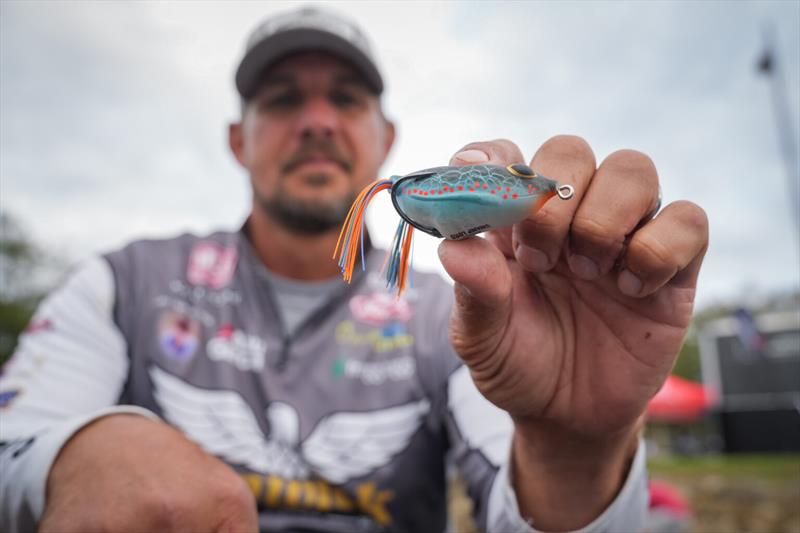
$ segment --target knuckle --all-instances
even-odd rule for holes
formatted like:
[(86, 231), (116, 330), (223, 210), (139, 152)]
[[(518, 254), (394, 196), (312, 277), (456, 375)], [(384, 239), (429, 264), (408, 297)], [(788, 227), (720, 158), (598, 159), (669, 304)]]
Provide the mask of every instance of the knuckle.
[(526, 220), (514, 226), (514, 236), (518, 243), (537, 248), (543, 251), (554, 252), (559, 247), (566, 233), (568, 227), (563, 218), (550, 211), (543, 210), (536, 213), (534, 218)]
[(543, 208), (536, 213), (532, 220), (532, 226), (549, 233), (562, 233), (566, 228), (566, 222), (563, 216), (551, 209)]
[(671, 277), (678, 271), (678, 266), (673, 255), (667, 247), (659, 241), (651, 238), (639, 238), (633, 240), (629, 245), (627, 256), (628, 260), (628, 267), (636, 273), (640, 275), (645, 274), (651, 278), (664, 278)]
[(238, 476), (231, 473), (228, 477), (216, 485), (215, 489), (216, 493), (215, 498), (222, 506), (232, 511), (239, 513), (245, 513), (254, 508), (255, 502), (254, 498), (247, 484)]
[(611, 224), (599, 221), (595, 218), (591, 218), (579, 214), (573, 219), (571, 231), (573, 239), (583, 240), (602, 247), (614, 247), (621, 246), (625, 236)]
[(559, 216), (551, 210), (543, 209), (536, 213), (533, 217), (518, 224), (520, 233), (523, 238), (531, 238), (543, 233), (549, 235), (563, 232), (565, 228), (565, 224), (563, 217)]
[(610, 154), (602, 164), (601, 166), (615, 171), (615, 173), (628, 176), (634, 176), (639, 180), (644, 180), (653, 185), (657, 185), (658, 181), (658, 177), (655, 164), (649, 156), (641, 152), (629, 149), (623, 149)]
[(557, 135), (547, 140), (539, 150), (546, 150), (554, 152), (566, 158), (570, 158), (587, 159), (591, 161), (592, 167), (596, 166), (596, 162), (594, 153), (591, 147), (586, 140), (579, 136), (571, 135)]
[[(181, 514), (183, 510), (180, 501), (173, 492), (160, 489), (154, 489), (140, 492), (136, 498), (131, 499), (131, 512), (128, 517), (134, 522), (139, 520), (153, 528), (169, 530), (173, 522), (173, 518)], [(108, 519), (114, 522), (106, 525), (119, 527), (118, 517), (108, 516)], [(114, 530), (111, 526), (108, 530)]]

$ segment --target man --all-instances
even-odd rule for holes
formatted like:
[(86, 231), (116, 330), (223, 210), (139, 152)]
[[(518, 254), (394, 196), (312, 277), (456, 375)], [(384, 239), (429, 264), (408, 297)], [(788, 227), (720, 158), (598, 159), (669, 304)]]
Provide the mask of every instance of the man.
[[(590, 147), (580, 138), (561, 136), (545, 142), (529, 164), (540, 173), (576, 187), (574, 201), (549, 203), (527, 221), (481, 238), (442, 242), (439, 256), (455, 282), (455, 294), (434, 276), (416, 274), (414, 288), (402, 301), (386, 294), (372, 274), (361, 273), (344, 286), (330, 257), (344, 216), (357, 191), (375, 178), (394, 140), (394, 128), (380, 110), (383, 82), (359, 28), (333, 15), (308, 9), (268, 20), (252, 34), (235, 80), (243, 102), (241, 122), (229, 126), (230, 148), (251, 177), (253, 208), (241, 232), (136, 243), (89, 263), (42, 305), (0, 383), (3, 401), (0, 514), (4, 529), (53, 531), (124, 530), (438, 531), (445, 528), (444, 477), (446, 452), (464, 475), (480, 526), (491, 531), (637, 530), (648, 505), (639, 431), (644, 408), (673, 365), (690, 320), (695, 284), (708, 239), (704, 211), (687, 201), (670, 204), (652, 219), (660, 201), (656, 171), (648, 157), (634, 151), (617, 151), (597, 167)], [(468, 144), (449, 161), (452, 165), (523, 163), (525, 158), (511, 141)], [(383, 253), (369, 249), (367, 272), (378, 270)]]

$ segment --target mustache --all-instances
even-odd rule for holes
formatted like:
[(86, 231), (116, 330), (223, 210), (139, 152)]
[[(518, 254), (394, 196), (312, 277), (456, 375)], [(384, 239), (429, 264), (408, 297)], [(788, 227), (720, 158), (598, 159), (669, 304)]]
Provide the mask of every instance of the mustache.
[(303, 142), (294, 154), (291, 155), (282, 166), (282, 171), (285, 173), (289, 172), (306, 161), (315, 157), (323, 156), (334, 161), (346, 171), (351, 171), (352, 166), (349, 160), (332, 140), (325, 138), (311, 138)]

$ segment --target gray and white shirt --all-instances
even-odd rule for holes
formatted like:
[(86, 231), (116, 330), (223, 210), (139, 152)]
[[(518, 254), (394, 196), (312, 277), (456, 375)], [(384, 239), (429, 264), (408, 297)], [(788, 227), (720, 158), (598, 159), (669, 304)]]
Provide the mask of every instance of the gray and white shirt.
[[(45, 505), (45, 485), (50, 466), (63, 443), (85, 423), (110, 413), (131, 412), (165, 420), (209, 452), (231, 465), (248, 483), (257, 501), (264, 531), (444, 531), (446, 527), (446, 459), (448, 455), (465, 479), (478, 524), (487, 531), (536, 531), (520, 514), (507, 467), (513, 426), (508, 415), (483, 398), (448, 342), (448, 320), (452, 302), (451, 288), (436, 275), (414, 272), (411, 287), (400, 300), (387, 291), (378, 275), (383, 258), (380, 250), (367, 253), (367, 272), (357, 272), (351, 284), (325, 288), (315, 310), (302, 319), (302, 302), (287, 330), (272, 283), (242, 231), (134, 242), (121, 250), (87, 262), (67, 283), (43, 302), (0, 379), (0, 528), (9, 531), (33, 531)], [(642, 527), (648, 501), (643, 449), (641, 445), (622, 490), (606, 511), (582, 532), (637, 531)]]

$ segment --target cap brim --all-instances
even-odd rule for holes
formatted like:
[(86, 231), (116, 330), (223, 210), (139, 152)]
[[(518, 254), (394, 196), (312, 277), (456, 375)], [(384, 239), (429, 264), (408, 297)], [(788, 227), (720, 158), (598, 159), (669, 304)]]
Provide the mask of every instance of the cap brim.
[(295, 53), (309, 51), (324, 51), (335, 55), (349, 62), (363, 77), (368, 87), (376, 94), (381, 94), (383, 90), (383, 82), (379, 72), (370, 58), (348, 41), (336, 35), (316, 29), (303, 28), (284, 31), (266, 38), (248, 51), (238, 67), (235, 78), (237, 90), (246, 101), (255, 94), (264, 72), (279, 59)]

